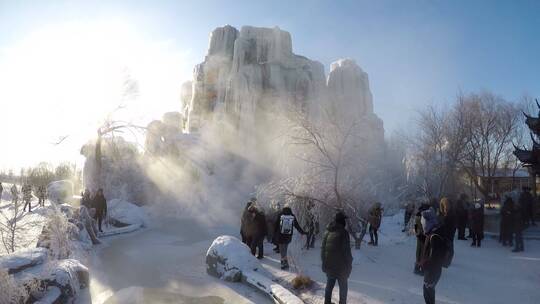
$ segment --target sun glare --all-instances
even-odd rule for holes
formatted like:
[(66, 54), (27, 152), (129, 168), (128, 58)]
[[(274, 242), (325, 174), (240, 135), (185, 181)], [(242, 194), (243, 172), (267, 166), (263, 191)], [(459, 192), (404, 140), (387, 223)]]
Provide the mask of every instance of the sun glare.
[[(145, 123), (152, 119), (159, 118), (163, 112), (176, 110), (180, 107), (179, 92), (181, 81), (189, 79), (186, 57), (188, 53), (176, 50), (170, 41), (149, 41), (127, 22), (119, 21), (73, 22), (54, 25), (33, 32), (0, 51), (0, 101), (2, 109), (1, 130), (8, 130), (1, 141), (16, 148), (3, 151), (0, 167), (30, 165), (42, 160), (57, 161), (73, 158), (82, 143), (93, 135), (97, 126), (110, 112), (121, 104), (124, 97), (124, 80), (128, 77), (136, 82), (139, 89), (137, 99), (124, 100), (127, 106), (124, 115), (139, 123)], [(69, 136), (61, 149), (52, 144), (59, 136)], [(36, 155), (36, 148), (43, 152)]]

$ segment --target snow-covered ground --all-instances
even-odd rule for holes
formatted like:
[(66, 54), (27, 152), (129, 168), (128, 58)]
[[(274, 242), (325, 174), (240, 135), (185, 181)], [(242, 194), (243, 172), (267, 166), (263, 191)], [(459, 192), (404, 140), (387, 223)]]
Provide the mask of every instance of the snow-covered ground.
[(215, 237), (225, 229), (209, 228), (194, 220), (171, 218), (151, 218), (148, 227), (138, 232), (101, 239), (104, 244), (97, 246), (96, 255), (90, 261), (91, 274), (90, 295), (86, 298), (80, 299), (79, 303), (88, 303), (91, 297), (92, 303), (171, 303), (172, 298), (176, 302), (183, 300), (188, 303), (272, 303), (263, 295), (251, 288), (238, 283), (228, 283), (212, 277), (206, 274), (205, 253)]
[[(253, 289), (242, 284), (221, 281), (206, 274), (205, 253), (215, 237), (225, 234), (238, 235), (237, 227), (212, 227), (192, 219), (165, 218), (160, 214), (144, 220), (147, 227), (140, 231), (128, 234), (101, 238), (103, 244), (96, 246), (88, 261), (91, 275), (90, 291), (79, 299), (78, 303), (168, 303), (173, 299), (196, 303), (272, 303), (265, 296)], [(494, 239), (485, 239), (482, 248), (473, 248), (468, 241), (455, 241), (455, 257), (451, 267), (443, 270), (443, 275), (437, 287), (437, 303), (538, 303), (540, 293), (540, 241), (525, 241), (525, 252), (516, 254), (503, 247)], [(416, 242), (415, 237), (402, 233), (402, 213), (391, 217), (385, 217), (379, 233), (379, 247), (371, 247), (364, 243), (361, 250), (353, 250), (354, 261), (352, 274), (349, 280), (349, 303), (423, 303), (422, 292), (422, 277), (412, 274)], [(289, 251), (301, 271), (315, 280), (315, 287), (300, 296), (308, 303), (321, 303), (324, 291), (325, 277), (321, 270), (319, 239), (314, 250), (300, 250), (300, 244), (306, 241), (297, 234)], [(292, 273), (279, 270), (279, 255), (272, 252), (271, 244), (265, 244), (266, 257), (262, 261), (265, 268), (284, 283), (295, 277)], [(22, 220), (35, 222), (28, 234), (24, 236), (24, 242), (33, 248), (44, 219), (45, 208), (35, 208), (33, 213), (24, 213)], [(10, 201), (3, 199), (0, 204), (0, 208), (9, 208)], [(333, 295), (337, 303), (337, 285)]]
[[(481, 248), (470, 247), (470, 241), (455, 241), (455, 255), (452, 266), (444, 271), (436, 289), (437, 295), (437, 303), (487, 303), (491, 304), (504, 303), (540, 303), (540, 241), (525, 241), (525, 253), (513, 253), (507, 248), (503, 247), (494, 239), (485, 239)], [(349, 282), (349, 302), (374, 304), (379, 303), (424, 303), (422, 293), (422, 277), (412, 273), (415, 255), (416, 241), (414, 236), (408, 236), (401, 232), (403, 214), (398, 214), (393, 217), (385, 217), (379, 234), (379, 247), (374, 247), (363, 244), (361, 250), (353, 250), (353, 269)], [(297, 260), (303, 272), (316, 281), (320, 289), (314, 292), (319, 296), (324, 294), (325, 276), (321, 271), (320, 246), (313, 250), (303, 251)], [(271, 255), (264, 259), (265, 268), (284, 280), (290, 280), (294, 276), (289, 273), (279, 270), (279, 258), (268, 245), (265, 249)], [(337, 284), (333, 295), (336, 303), (338, 299)], [(319, 303), (312, 295), (304, 295), (309, 300), (314, 299), (313, 303)]]
[[(20, 216), (18, 218), (18, 226), (20, 227), (17, 231), (16, 238), (17, 250), (21, 250), (30, 247), (35, 247), (39, 235), (46, 220), (46, 214), (47, 210), (50, 205), (50, 201), (46, 201), (45, 208), (41, 207), (38, 207), (38, 201), (34, 198), (32, 201), (32, 212), (19, 212)], [(0, 220), (4, 225), (8, 219), (13, 219), (13, 208), (11, 200), (11, 195), (7, 192), (12, 185), (4, 184), (4, 190), (0, 204), (0, 211), (7, 217), (5, 217), (0, 214)], [(0, 255), (7, 254), (6, 248), (0, 243)]]

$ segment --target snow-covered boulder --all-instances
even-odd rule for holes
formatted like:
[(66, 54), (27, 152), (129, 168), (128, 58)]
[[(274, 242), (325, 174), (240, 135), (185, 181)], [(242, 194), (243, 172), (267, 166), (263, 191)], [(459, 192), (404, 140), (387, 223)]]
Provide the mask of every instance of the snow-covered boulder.
[(261, 269), (261, 265), (251, 253), (248, 247), (238, 239), (232, 236), (220, 236), (214, 240), (207, 252), (206, 258), (207, 270), (208, 274), (231, 281), (240, 281), (242, 272), (245, 271), (251, 271)]
[[(63, 259), (61, 260), (53, 260), (43, 264), (38, 265), (16, 275), (15, 278), (20, 284), (27, 285), (33, 281), (38, 281), (40, 287), (45, 288), (44, 293), (40, 298), (46, 302), (44, 298), (56, 298), (54, 303), (72, 303), (81, 289), (89, 287), (89, 273), (87, 267), (82, 264), (77, 260), (73, 259)], [(56, 292), (52, 295), (46, 292), (55, 288), (59, 288), (60, 296)]]
[(14, 253), (2, 256), (0, 256), (0, 269), (8, 269), (8, 273), (11, 274), (19, 272), (23, 270), (43, 263), (47, 258), (48, 250), (44, 248), (32, 248), (28, 249)]
[(58, 204), (66, 203), (70, 201), (74, 194), (74, 187), (72, 182), (68, 180), (60, 180), (58, 181), (54, 181), (50, 183), (47, 187), (48, 198), (52, 201)]
[(147, 216), (143, 209), (136, 205), (126, 201), (118, 199), (113, 199), (107, 202), (108, 216), (120, 222), (131, 225), (133, 224), (142, 227), (146, 226), (147, 222)]
[(232, 236), (220, 236), (214, 240), (207, 252), (206, 259), (207, 269), (207, 273), (211, 275), (225, 280), (237, 282), (241, 281), (263, 292), (273, 299), (276, 303), (285, 304), (302, 304), (304, 302), (284, 287), (268, 278), (260, 263), (251, 253), (249, 248), (238, 239)]

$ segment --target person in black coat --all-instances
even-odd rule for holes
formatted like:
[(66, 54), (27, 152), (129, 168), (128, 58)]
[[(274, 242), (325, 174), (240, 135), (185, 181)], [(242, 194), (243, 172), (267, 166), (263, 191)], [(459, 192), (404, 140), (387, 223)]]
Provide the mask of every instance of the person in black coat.
[(421, 213), (426, 210), (430, 209), (430, 204), (424, 203), (418, 207), (415, 217), (415, 223), (414, 228), (417, 240), (416, 253), (416, 257), (414, 269), (414, 273), (419, 275), (423, 275), (423, 270), (421, 266), (422, 250), (424, 246), (425, 239), (425, 235), (422, 227), (421, 220)]
[(345, 229), (347, 216), (342, 212), (337, 212), (333, 221), (328, 225), (322, 241), (321, 252), (322, 270), (327, 276), (327, 284), (325, 290), (325, 304), (331, 304), (332, 291), (337, 280), (339, 286), (339, 304), (346, 304), (348, 289), (348, 279), (351, 273), (353, 260), (351, 250), (349, 232)]
[(481, 247), (481, 241), (484, 236), (484, 213), (483, 208), (480, 203), (476, 203), (473, 210), (471, 212), (471, 225), (472, 235), (473, 241), (471, 245), (473, 247)]
[(519, 197), (519, 204), (520, 204), (522, 208), (523, 218), (524, 223), (527, 227), (530, 224), (535, 225), (533, 208), (534, 202), (534, 198), (530, 192), (530, 188), (528, 187), (523, 187), (521, 193)]
[(512, 225), (514, 234), (515, 242), (515, 246), (514, 250), (511, 251), (515, 252), (519, 252), (524, 251), (523, 238), (522, 233), (525, 227), (524, 219), (523, 214), (523, 210), (520, 204), (518, 203), (519, 204), (514, 204), (514, 207), (512, 211)]
[(467, 201), (467, 195), (465, 194), (461, 194), (460, 197), (457, 202), (456, 207), (457, 226), (458, 234), (458, 240), (467, 240), (465, 236), (465, 233), (468, 220)]
[(424, 246), (422, 250), (422, 258), (421, 263), (424, 273), (423, 295), (426, 304), (435, 304), (435, 287), (441, 277), (444, 257), (447, 249), (447, 243), (444, 236), (444, 227), (441, 227), (437, 217), (434, 211), (430, 209), (422, 212), (422, 226), (426, 237)]
[(249, 246), (247, 242), (246, 237), (244, 233), (244, 222), (246, 218), (247, 218), (249, 213), (248, 210), (252, 205), (253, 203), (252, 201), (248, 201), (243, 211), (241, 218), (241, 227), (240, 231), (241, 239), (243, 243)]
[[(244, 243), (250, 248), (252, 254), (257, 256), (258, 259), (262, 259), (264, 256), (264, 239), (267, 234), (267, 230), (266, 219), (264, 212), (258, 208), (253, 204), (251, 204), (244, 213), (242, 218), (242, 222), (241, 233), (244, 239)], [(257, 250), (258, 250), (258, 254), (256, 255)]]
[(281, 269), (288, 269), (289, 267), (287, 256), (288, 244), (291, 242), (293, 233), (293, 228), (296, 228), (301, 234), (305, 235), (306, 233), (300, 226), (297, 220), (290, 207), (284, 207), (276, 219), (274, 235), (274, 242), (279, 245), (279, 250), (281, 257)]
[(93, 202), (93, 206), (95, 209), (95, 218), (98, 223), (98, 227), (100, 232), (104, 232), (102, 230), (102, 222), (104, 218), (105, 220), (107, 213), (107, 207), (106, 200), (103, 193), (103, 189), (100, 188), (97, 192), (95, 197), (94, 198)]
[(511, 197), (506, 197), (500, 212), (500, 240), (503, 246), (508, 246), (513, 247), (513, 238), (512, 233), (513, 229), (512, 225), (513, 221), (512, 219), (513, 213), (514, 203)]

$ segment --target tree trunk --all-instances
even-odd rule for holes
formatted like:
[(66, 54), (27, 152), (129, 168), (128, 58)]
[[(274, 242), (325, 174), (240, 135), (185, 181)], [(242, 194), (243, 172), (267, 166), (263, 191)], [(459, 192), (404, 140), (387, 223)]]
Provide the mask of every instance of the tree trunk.
[(95, 157), (96, 167), (94, 179), (94, 182), (98, 189), (102, 188), (101, 181), (102, 161), (102, 153), (101, 149), (102, 137), (101, 132), (102, 131), (98, 130), (98, 137), (96, 142), (95, 151)]

